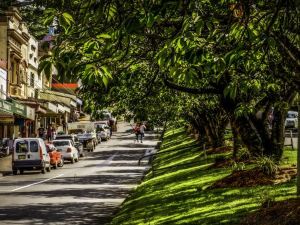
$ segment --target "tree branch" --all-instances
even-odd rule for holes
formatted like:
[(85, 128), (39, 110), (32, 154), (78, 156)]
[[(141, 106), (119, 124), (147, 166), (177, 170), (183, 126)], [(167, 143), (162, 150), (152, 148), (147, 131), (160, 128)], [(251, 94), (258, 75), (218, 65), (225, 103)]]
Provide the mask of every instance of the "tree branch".
[(165, 74), (164, 79), (164, 84), (168, 87), (175, 90), (188, 93), (200, 95), (209, 94), (221, 94), (220, 90), (211, 87), (203, 88), (194, 88), (183, 86), (180, 85), (172, 82), (168, 80), (167, 76)]
[(290, 41), (285, 35), (280, 34), (277, 32), (271, 32), (271, 34), (273, 37), (282, 48), (290, 59), (294, 61), (299, 68), (300, 66), (300, 52)]

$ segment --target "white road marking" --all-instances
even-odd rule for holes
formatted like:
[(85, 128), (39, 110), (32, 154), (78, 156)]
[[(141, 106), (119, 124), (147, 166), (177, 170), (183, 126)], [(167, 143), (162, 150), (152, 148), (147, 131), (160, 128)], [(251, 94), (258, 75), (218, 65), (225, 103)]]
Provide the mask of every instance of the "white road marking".
[(107, 159), (102, 163), (98, 165), (98, 167), (102, 167), (110, 164), (114, 158), (117, 154), (116, 152), (115, 154), (110, 157)]
[(11, 190), (11, 192), (12, 192), (22, 189), (26, 188), (39, 184), (44, 183), (50, 180), (52, 180), (59, 177), (63, 176), (65, 174), (61, 174), (59, 175), (54, 177), (44, 180), (34, 183), (21, 187)]
[[(47, 181), (52, 180), (59, 177), (63, 176), (65, 174), (60, 174), (60, 175), (44, 180), (34, 183), (24, 186), (11, 190), (10, 192), (13, 192), (23, 189), (36, 185), (47, 182)], [(115, 154), (111, 156), (102, 163), (99, 165), (98, 166), (98, 167), (102, 167), (110, 164), (111, 162), (117, 154), (116, 152)], [(72, 171), (67, 174), (69, 174), (75, 171)]]

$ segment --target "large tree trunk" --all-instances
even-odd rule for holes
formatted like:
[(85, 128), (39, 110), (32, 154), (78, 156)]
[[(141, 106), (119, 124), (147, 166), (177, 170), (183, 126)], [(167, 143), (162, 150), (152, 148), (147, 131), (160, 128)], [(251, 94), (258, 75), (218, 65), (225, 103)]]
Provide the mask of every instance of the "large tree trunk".
[(239, 133), (235, 123), (234, 120), (231, 119), (230, 122), (233, 138), (233, 158), (236, 158), (237, 156), (238, 151), (242, 146), (242, 141)]
[[(248, 115), (241, 115), (237, 117), (234, 112), (234, 110), (237, 106), (235, 102), (230, 99), (222, 98), (222, 105), (229, 115), (230, 114), (233, 121), (236, 132), (239, 134), (244, 145), (249, 149), (250, 153), (254, 156), (268, 155), (274, 157), (278, 161), (281, 159), (283, 151), (284, 143), (284, 124), (286, 116), (287, 109), (293, 100), (295, 96), (295, 91), (287, 89), (288, 90), (284, 90), (271, 98), (267, 98), (265, 102), (259, 107), (255, 113)], [(271, 111), (273, 105), (275, 105), (273, 114), (274, 118), (272, 122), (272, 126), (270, 127), (268, 121), (269, 112)], [(258, 119), (257, 114), (259, 111), (261, 114)], [(234, 155), (237, 151), (235, 150)]]
[(202, 113), (201, 120), (205, 129), (206, 135), (210, 144), (212, 148), (215, 148), (220, 147), (225, 145), (225, 130), (229, 120), (225, 112), (222, 110), (218, 108), (218, 109), (210, 111), (210, 113)]

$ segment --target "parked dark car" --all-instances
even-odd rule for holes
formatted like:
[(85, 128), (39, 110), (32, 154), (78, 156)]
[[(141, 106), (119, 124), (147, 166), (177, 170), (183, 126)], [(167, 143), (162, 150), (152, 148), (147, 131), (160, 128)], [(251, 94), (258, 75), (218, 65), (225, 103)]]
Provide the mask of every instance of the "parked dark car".
[(83, 147), (84, 150), (85, 148), (85, 150), (93, 152), (94, 151), (97, 144), (98, 137), (96, 137), (96, 133), (81, 133), (83, 134), (78, 134), (78, 138), (81, 143), (82, 143)]
[(80, 157), (83, 157), (84, 156), (84, 152), (83, 145), (79, 140), (77, 136), (78, 135), (70, 134), (72, 135), (67, 135), (63, 134), (65, 135), (57, 135), (55, 139), (56, 140), (72, 140), (74, 144), (74, 145), (78, 151)]

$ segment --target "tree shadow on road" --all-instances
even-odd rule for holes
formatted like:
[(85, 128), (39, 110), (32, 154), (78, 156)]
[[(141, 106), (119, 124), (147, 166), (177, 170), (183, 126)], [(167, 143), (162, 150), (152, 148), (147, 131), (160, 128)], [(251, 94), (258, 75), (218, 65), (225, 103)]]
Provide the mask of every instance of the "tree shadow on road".
[(109, 223), (112, 215), (116, 208), (115, 204), (100, 202), (75, 202), (77, 203), (43, 204), (25, 204), (8, 207), (0, 207), (0, 218), (1, 224), (33, 224), (31, 225), (40, 224), (71, 224), (94, 225), (99, 224), (103, 225)]

